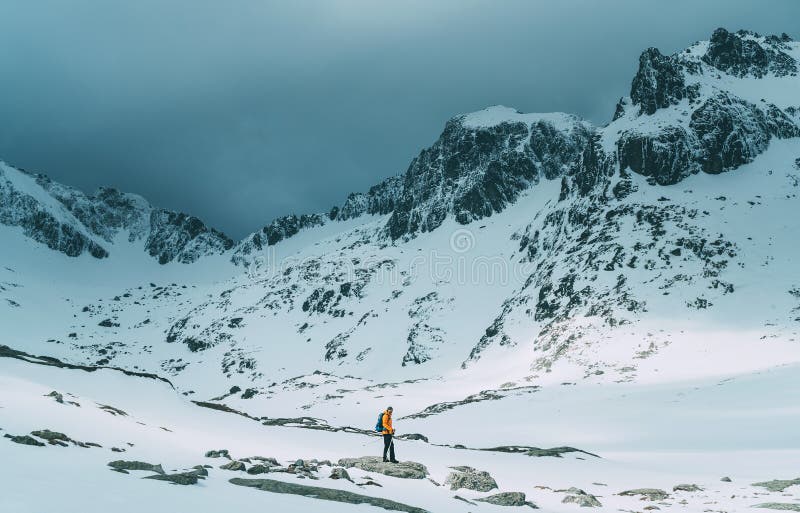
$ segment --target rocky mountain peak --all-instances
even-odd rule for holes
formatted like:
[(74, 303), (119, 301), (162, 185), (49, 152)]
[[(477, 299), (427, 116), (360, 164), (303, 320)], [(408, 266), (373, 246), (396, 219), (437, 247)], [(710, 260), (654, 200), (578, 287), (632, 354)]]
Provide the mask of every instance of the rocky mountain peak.
[(762, 37), (753, 32), (743, 31), (732, 33), (723, 28), (718, 28), (711, 37), (706, 54), (702, 58), (703, 62), (729, 74), (738, 77), (752, 76), (760, 79), (770, 73), (780, 77), (797, 73), (797, 61), (785, 52), (786, 44), (793, 40), (787, 35)]

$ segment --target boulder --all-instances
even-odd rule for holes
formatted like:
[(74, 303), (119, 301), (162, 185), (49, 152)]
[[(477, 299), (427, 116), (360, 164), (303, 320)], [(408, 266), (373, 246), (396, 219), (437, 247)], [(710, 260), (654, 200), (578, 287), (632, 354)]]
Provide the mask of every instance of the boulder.
[(56, 391), (51, 391), (50, 393), (45, 395), (45, 397), (53, 397), (55, 401), (61, 404), (65, 403), (64, 402), (63, 395), (60, 393)]
[(422, 464), (414, 462), (407, 462), (393, 463), (383, 462), (381, 457), (376, 457), (366, 456), (359, 458), (345, 458), (338, 461), (339, 466), (347, 468), (357, 468), (369, 472), (374, 472), (383, 474), (392, 477), (408, 479), (424, 479), (428, 474), (427, 468)]
[(575, 487), (572, 487), (567, 490), (564, 490), (567, 494), (562, 501), (562, 503), (573, 503), (583, 507), (603, 507), (600, 502), (595, 496)]
[(445, 484), (450, 486), (451, 490), (466, 489), (484, 492), (499, 488), (496, 482), (487, 471), (478, 471), (472, 467), (462, 466), (459, 467), (451, 467), (454, 471), (449, 474), (446, 479)]
[(638, 495), (643, 497), (652, 501), (661, 500), (668, 498), (669, 494), (663, 490), (657, 489), (645, 488), (640, 489), (634, 489), (621, 492), (617, 495), (624, 496), (634, 496)]
[(146, 476), (142, 479), (149, 479), (165, 481), (179, 485), (192, 485), (197, 484), (199, 476), (196, 473), (190, 472), (185, 473), (165, 474), (158, 474), (150, 476)]
[(408, 513), (428, 513), (426, 510), (386, 499), (357, 494), (349, 491), (311, 486), (268, 479), (249, 479), (235, 478), (228, 481), (232, 484), (249, 487), (268, 492), (275, 493), (299, 495), (321, 500), (352, 504), (366, 504), (392, 511), (398, 511)]
[(695, 484), (679, 484), (673, 487), (673, 491), (696, 492), (703, 491), (703, 488)]
[(476, 501), (484, 502), (495, 505), (504, 506), (528, 506), (535, 509), (539, 508), (531, 502), (527, 501), (525, 493), (519, 492), (503, 492), (479, 499)]
[(262, 464), (256, 464), (249, 467), (246, 471), (247, 473), (253, 475), (268, 473), (271, 469), (267, 466)]
[(720, 479), (721, 482), (732, 482), (731, 478), (726, 476)]
[(224, 457), (230, 459), (229, 452), (228, 450), (223, 449), (221, 450), (212, 450), (208, 451), (205, 453), (205, 457), (211, 458), (215, 458)]
[(246, 465), (242, 462), (237, 460), (233, 460), (228, 463), (220, 466), (219, 468), (221, 469), (235, 471), (246, 471)]
[(160, 464), (155, 465), (150, 463), (138, 461), (133, 461), (117, 460), (107, 463), (111, 468), (118, 471), (126, 471), (133, 470), (150, 471), (159, 474), (166, 474)]
[(346, 469), (342, 467), (336, 467), (331, 470), (330, 479), (344, 479), (350, 481), (352, 481)]

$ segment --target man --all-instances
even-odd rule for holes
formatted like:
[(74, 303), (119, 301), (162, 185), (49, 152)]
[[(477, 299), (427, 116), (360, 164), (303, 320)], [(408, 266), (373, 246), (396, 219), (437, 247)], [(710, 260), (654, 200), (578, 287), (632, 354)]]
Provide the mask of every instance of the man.
[[(395, 431), (392, 425), (392, 417), (393, 409), (390, 405), (383, 413), (382, 424), (384, 428), (382, 432), (384, 441), (383, 458), (384, 462), (398, 463), (398, 460), (396, 460), (393, 442), (393, 436)], [(389, 459), (387, 459), (387, 450), (389, 453)]]

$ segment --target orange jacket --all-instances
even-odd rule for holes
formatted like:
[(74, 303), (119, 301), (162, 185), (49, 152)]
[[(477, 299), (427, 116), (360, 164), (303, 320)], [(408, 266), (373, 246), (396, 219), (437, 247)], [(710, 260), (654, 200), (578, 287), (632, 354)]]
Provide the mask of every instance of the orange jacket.
[(392, 424), (392, 412), (386, 410), (383, 414), (383, 418), (382, 422), (383, 426), (383, 434), (394, 434), (394, 430)]

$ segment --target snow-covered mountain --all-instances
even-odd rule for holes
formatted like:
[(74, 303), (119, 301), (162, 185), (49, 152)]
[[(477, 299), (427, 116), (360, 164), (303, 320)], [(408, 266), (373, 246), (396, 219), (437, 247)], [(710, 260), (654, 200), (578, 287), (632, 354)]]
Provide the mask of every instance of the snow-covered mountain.
[(620, 98), (612, 121), (601, 127), (564, 113), (526, 114), (499, 105), (451, 119), (438, 139), (414, 159), (406, 172), (383, 181), (326, 212), (280, 217), (237, 243), (190, 216), (156, 208), (139, 196), (103, 188), (93, 196), (6, 165), (0, 166), (0, 239), (3, 249), (0, 273), (0, 313), (9, 347), (75, 364), (112, 367), (166, 377), (180, 392), (211, 407), (232, 409), (262, 419), (294, 419), (318, 429), (363, 424), (359, 404), (387, 397), (423, 431), (464, 405), (496, 400), (515, 402), (560, 385), (659, 384), (748, 374), (800, 362), (800, 272), (797, 265), (800, 198), (800, 44), (788, 38), (719, 29), (709, 39), (670, 56), (651, 48), (642, 53), (629, 95)]
[[(107, 268), (126, 277), (101, 305), (93, 288), (89, 298), (78, 300), (86, 290), (65, 290), (77, 310), (68, 323), (19, 333), (25, 348), (43, 350), (46, 339), (65, 342), (60, 357), (187, 375), (185, 387), (195, 389), (197, 376), (213, 372), (254, 387), (279, 375), (318, 370), (351, 372), (362, 376), (429, 377), (475, 365), (487, 355), (514, 361), (516, 379), (540, 380), (557, 364), (573, 368), (569, 375), (628, 381), (641, 376), (642, 354), (689, 351), (719, 336), (770, 361), (784, 357), (756, 347), (761, 336), (777, 337), (774, 350), (782, 355), (795, 329), (798, 278), (793, 263), (800, 127), (800, 80), (797, 75), (798, 44), (788, 38), (717, 30), (709, 40), (667, 57), (654, 48), (643, 51), (629, 96), (621, 98), (612, 122), (600, 128), (569, 114), (523, 114), (502, 106), (452, 118), (435, 144), (421, 152), (404, 174), (386, 180), (325, 213), (281, 217), (237, 244), (190, 216), (154, 208), (138, 196), (103, 188), (93, 195), (3, 165), (2, 221), (28, 237), (70, 256), (110, 257)], [(212, 254), (218, 283), (202, 283), (202, 272), (182, 271), (199, 280), (150, 286), (150, 278), (114, 264), (115, 251), (135, 252), (138, 247), (161, 264), (194, 262)], [(98, 352), (87, 340), (119, 339), (119, 350)], [(773, 299), (741, 308), (743, 295)], [(178, 302), (171, 298), (186, 285), (195, 288)], [(20, 301), (12, 293), (7, 300), (35, 305), (39, 296)], [(69, 274), (69, 258), (55, 272)], [(286, 357), (298, 365), (286, 369)]]

